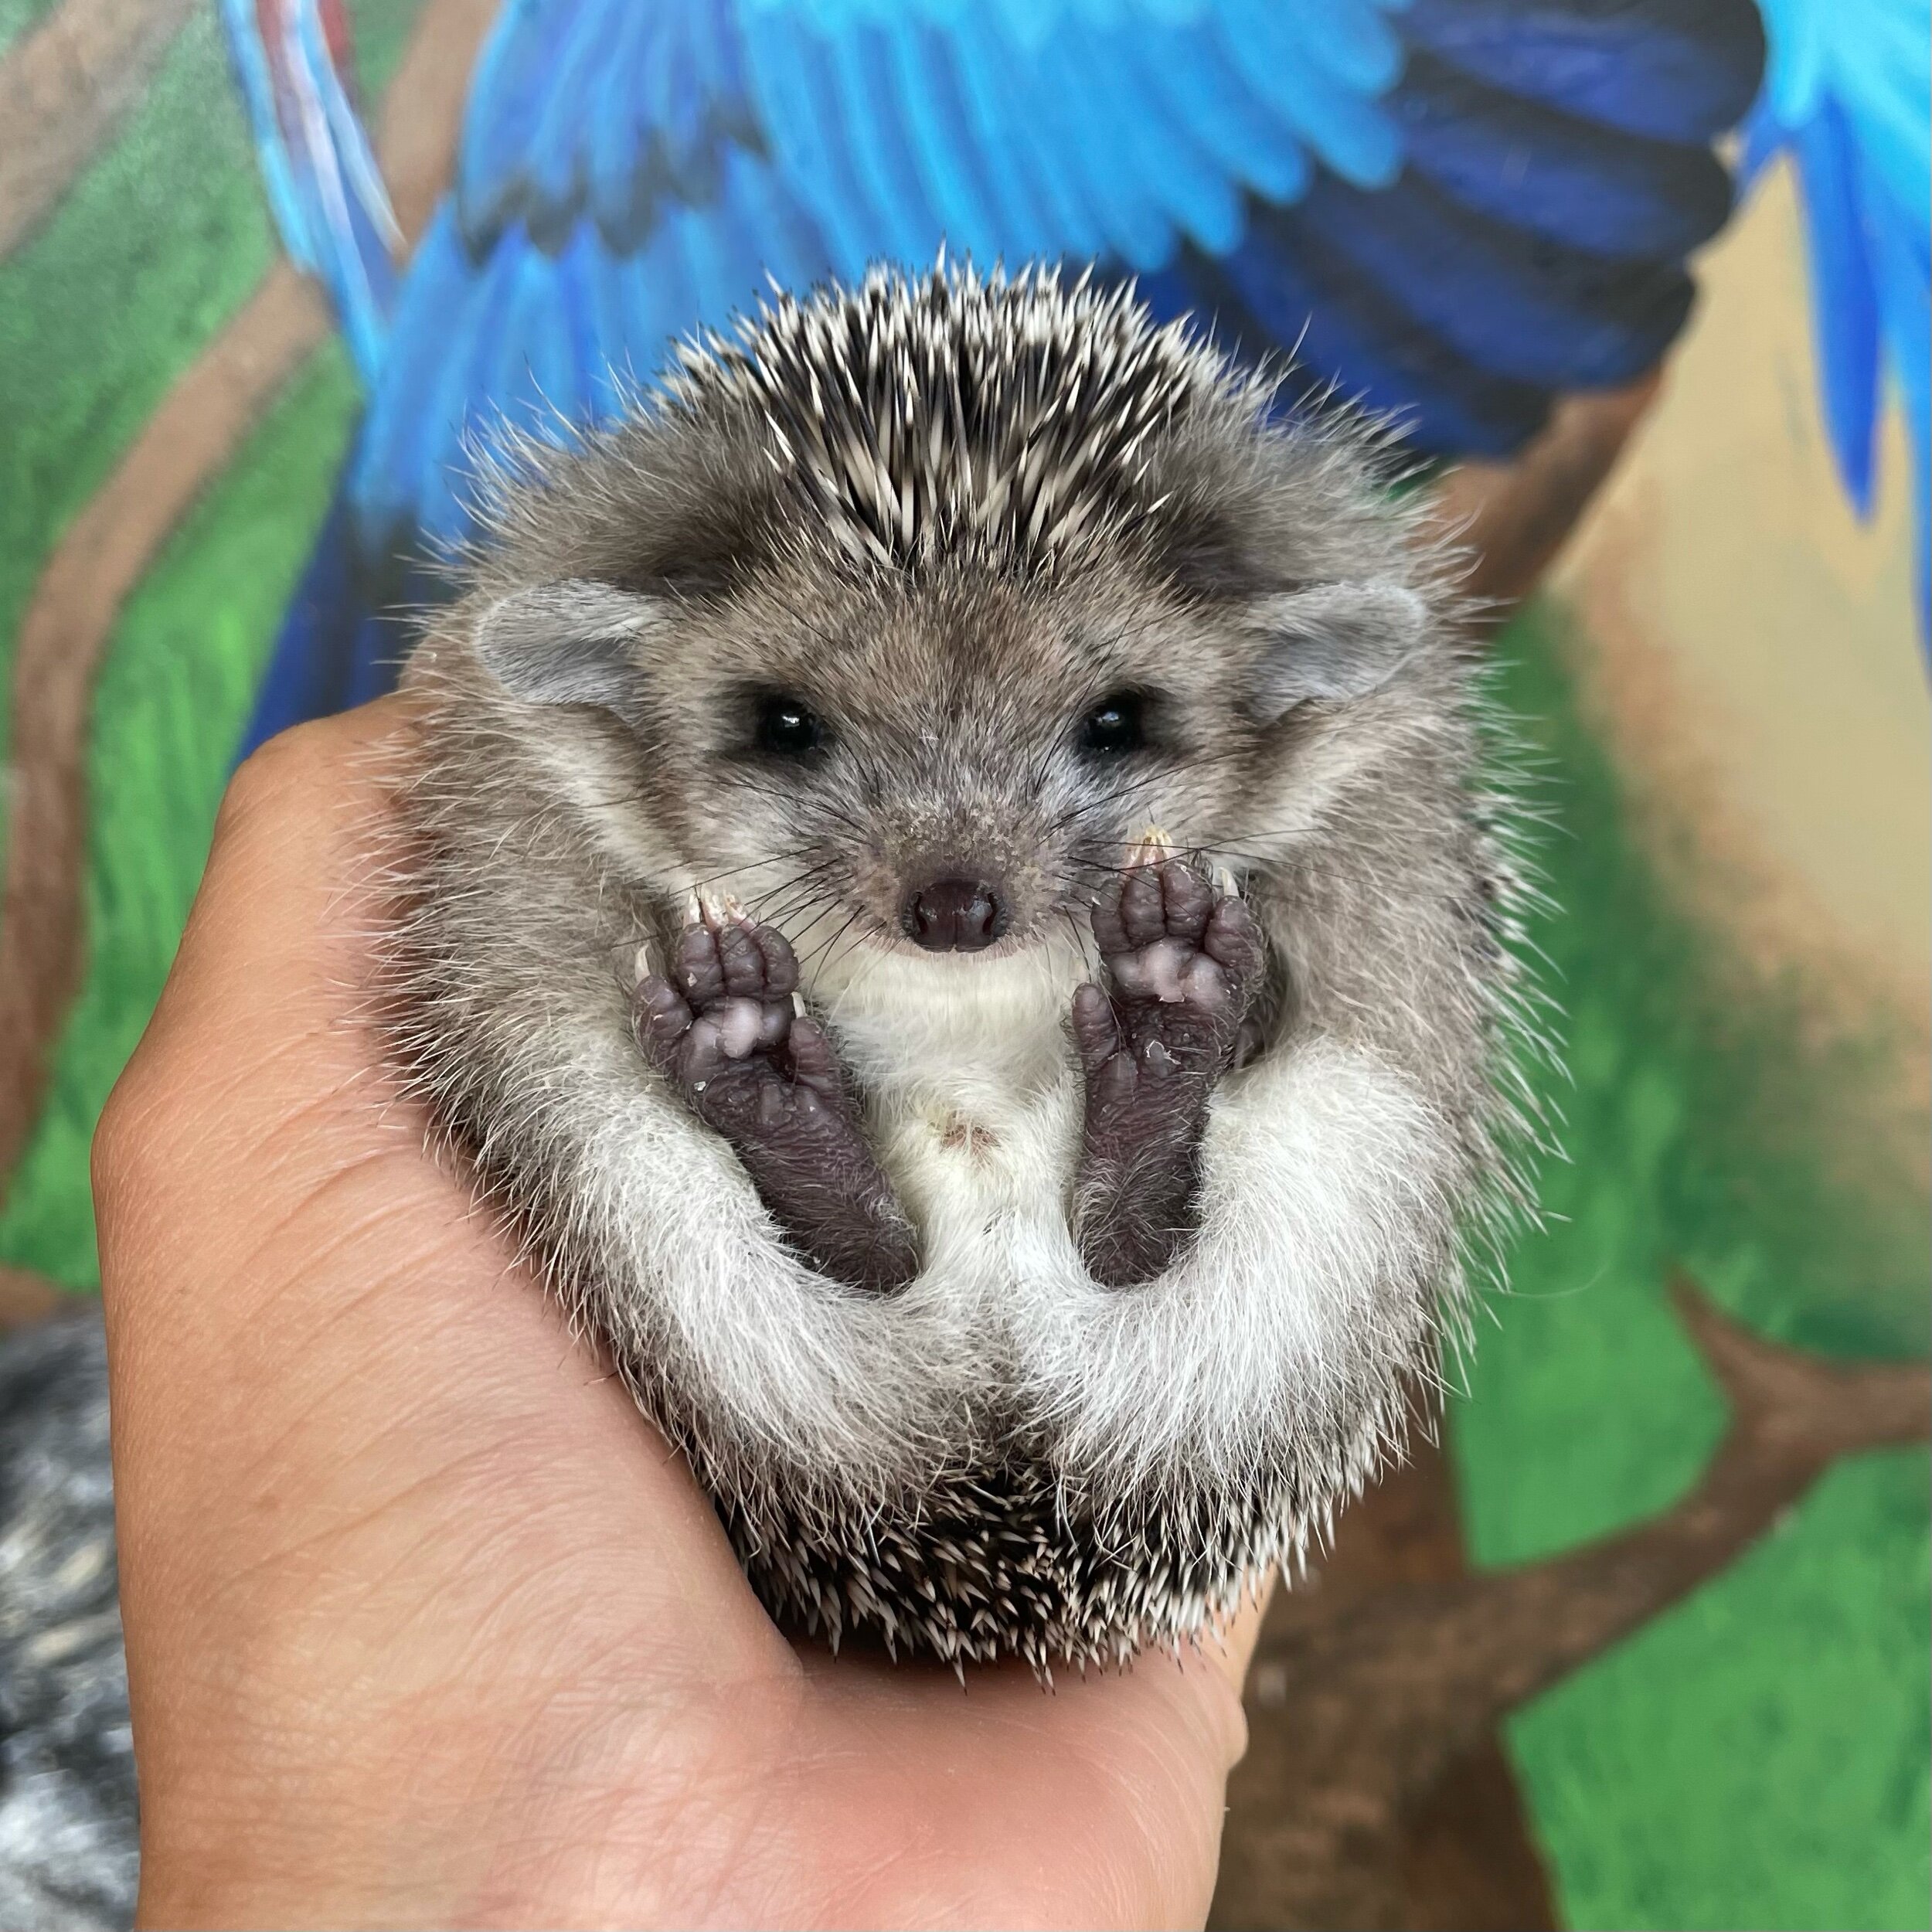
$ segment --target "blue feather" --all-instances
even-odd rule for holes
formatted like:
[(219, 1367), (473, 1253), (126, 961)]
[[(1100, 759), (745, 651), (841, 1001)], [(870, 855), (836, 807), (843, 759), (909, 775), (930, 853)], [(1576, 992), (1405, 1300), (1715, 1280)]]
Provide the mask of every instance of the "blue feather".
[(835, 272), (848, 277), (859, 272), (879, 248), (885, 224), (872, 209), (835, 128), (825, 125), (822, 101), (804, 70), (811, 37), (798, 20), (782, 7), (761, 11), (746, 43), (748, 77), (756, 110), (784, 174), (808, 193), (834, 257)]
[(1092, 255), (1100, 247), (1098, 227), (1073, 184), (1045, 162), (1033, 140), (1031, 77), (1013, 67), (1005, 48), (993, 39), (986, 16), (968, 13), (949, 37), (957, 65), (961, 99), (1002, 203), (1002, 251), (1012, 259)]
[(414, 521), (417, 511), (416, 480), (422, 469), (417, 444), (422, 434), (426, 398), (434, 396), (445, 369), (450, 336), (474, 299), (474, 269), (459, 234), (454, 209), (447, 201), (438, 210), (417, 250), (394, 313), (383, 379), (374, 389), (349, 471), (351, 496), (360, 519), (359, 539), (373, 547), (387, 541), (392, 532)]
[(1163, 103), (1165, 115), (1192, 131), (1222, 165), (1231, 182), (1246, 182), (1257, 194), (1277, 202), (1291, 202), (1306, 191), (1311, 172), (1307, 151), (1287, 128), (1260, 104), (1212, 32), (1189, 36), (1169, 27), (1121, 36), (1121, 53), (1134, 63), (1144, 87)]
[(1808, 217), (1809, 267), (1821, 398), (1827, 430), (1844, 488), (1859, 515), (1869, 515), (1872, 500), (1875, 429), (1879, 403), (1881, 338), (1878, 297), (1856, 176), (1856, 158), (1840, 113), (1829, 105), (1797, 133), (1795, 143), (1799, 183)]
[(1359, 186), (1380, 186), (1393, 180), (1401, 164), (1399, 138), (1393, 124), (1372, 98), (1335, 83), (1333, 77), (1311, 55), (1319, 35), (1308, 32), (1298, 15), (1281, 11), (1273, 0), (1223, 0), (1226, 29), (1223, 41), (1248, 85), (1335, 172)]
[(586, 172), (592, 210), (600, 230), (614, 243), (634, 233), (645, 147), (651, 131), (641, 104), (665, 11), (656, 6), (634, 5), (621, 9), (598, 77), (583, 108), (587, 120)]
[(979, 145), (970, 128), (947, 42), (922, 22), (902, 16), (881, 29), (876, 40), (885, 43), (873, 87), (874, 97), (899, 103), (896, 118), (940, 230), (957, 251), (980, 260), (992, 260), (1010, 233), (998, 214), (999, 193), (988, 179)]
[(636, 387), (634, 368), (629, 352), (631, 337), (618, 264), (604, 245), (597, 223), (588, 221), (580, 223), (567, 253), (580, 284), (581, 325), (584, 332), (587, 405), (590, 420), (604, 423), (617, 419), (625, 406), (626, 389)]
[(802, 291), (826, 279), (832, 271), (829, 253), (809, 212), (795, 199), (777, 172), (763, 160), (735, 149), (728, 158), (721, 194), (741, 213), (748, 233), (755, 240), (760, 271), (785, 290)]
[(456, 196), (462, 230), (472, 249), (480, 250), (506, 220), (521, 196), (522, 165), (544, 105), (546, 83), (550, 77), (548, 40), (562, 20), (567, 22), (587, 0), (510, 0), (482, 51), (467, 106), (457, 175)]
[(708, 146), (708, 111), (713, 104), (703, 88), (701, 66), (695, 43), (699, 28), (696, 22), (679, 21), (667, 36), (652, 70), (658, 82), (649, 104), (650, 121), (658, 136), (671, 180), (689, 192), (702, 178)]
[(1330, 179), (1318, 185), (1297, 209), (1297, 244), (1313, 240), (1464, 360), (1489, 372), (1548, 388), (1606, 386), (1628, 381), (1649, 369), (1682, 325), (1690, 301), (1689, 280), (1675, 264), (1615, 265), (1533, 238), (1462, 210), (1417, 179), (1409, 176), (1395, 189), (1371, 199)]
[(1134, 157), (1134, 172), (1152, 199), (1192, 242), (1213, 253), (1224, 253), (1239, 238), (1243, 218), (1240, 196), (1234, 184), (1215, 163), (1208, 148), (1197, 141), (1185, 117), (1165, 115), (1127, 48), (1135, 29), (1094, 34), (1087, 41), (1083, 62), (1091, 90), (1106, 97), (1124, 148)]
[(1730, 213), (1732, 198), (1726, 171), (1706, 146), (1655, 141), (1571, 117), (1493, 90), (1427, 55), (1417, 55), (1390, 100), (1413, 166), (1466, 207), (1573, 247), (1611, 257), (1682, 257), (1716, 233)]
[(867, 184), (873, 206), (885, 217), (879, 231), (882, 252), (908, 262), (922, 260), (945, 226), (930, 199), (906, 144), (896, 95), (890, 80), (889, 50), (880, 31), (869, 26), (821, 45), (817, 66), (825, 89), (821, 96), (839, 121), (855, 167)]
[[(1314, 66), (1331, 76), (1339, 92), (1366, 99), (1380, 96), (1394, 83), (1403, 66), (1405, 50), (1374, 0), (1277, 0), (1279, 15), (1284, 30)], [(1403, 0), (1393, 0), (1399, 11)]]
[(659, 222), (645, 248), (631, 259), (622, 281), (635, 367), (647, 381), (654, 381), (665, 367), (672, 341), (692, 332), (701, 308), (701, 292), (696, 287), (686, 253), (682, 222), (674, 218)]
[(1401, 26), (1406, 39), (1498, 89), (1628, 132), (1665, 141), (1706, 141), (1741, 121), (1756, 93), (1764, 57), (1763, 24), (1753, 0), (1412, 0)]
[(489, 445), (500, 413), (507, 414), (517, 400), (513, 379), (521, 373), (522, 357), (513, 342), (512, 322), (525, 260), (536, 252), (520, 229), (511, 229), (501, 237), (480, 271), (470, 297), (446, 325), (440, 376), (424, 395), (413, 437), (406, 453), (413, 485), (417, 520), (427, 540), (440, 546), (461, 535), (468, 527), (466, 443), (473, 436)]
[(1053, 146), (1100, 230), (1100, 247), (1138, 273), (1160, 265), (1170, 257), (1175, 241), (1172, 223), (1147, 190), (1121, 134), (1100, 111), (1087, 86), (1085, 35), (1077, 34), (1071, 17), (1042, 48), (1033, 104), (1037, 129)]
[(595, 0), (579, 0), (573, 15), (558, 22), (545, 53), (552, 68), (545, 83), (548, 98), (535, 119), (519, 166), (522, 179), (514, 202), (532, 232), (554, 247), (569, 227), (588, 179), (583, 103), (590, 96), (607, 49), (610, 22)]
[(722, 328), (733, 315), (750, 308), (761, 291), (764, 264), (759, 237), (747, 219), (743, 203), (734, 196), (723, 196), (709, 208), (685, 210), (679, 218), (697, 297), (692, 321), (709, 328)]

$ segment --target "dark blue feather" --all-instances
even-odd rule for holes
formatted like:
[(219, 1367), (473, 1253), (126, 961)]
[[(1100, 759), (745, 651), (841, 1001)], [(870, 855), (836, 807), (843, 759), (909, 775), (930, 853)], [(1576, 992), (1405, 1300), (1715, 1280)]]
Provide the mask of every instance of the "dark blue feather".
[(1714, 234), (1728, 216), (1733, 201), (1729, 176), (1708, 145), (1662, 141), (1611, 128), (1501, 92), (1424, 53), (1414, 55), (1391, 100), (1411, 166), (1465, 206), (1498, 220), (1607, 257), (1682, 258)]
[(1281, 223), (1299, 254), (1318, 247), (1321, 258), (1335, 263), (1335, 283), (1363, 282), (1385, 296), (1422, 329), (1478, 368), (1546, 388), (1610, 386), (1629, 381), (1652, 366), (1682, 323), (1692, 296), (1688, 277), (1674, 262), (1620, 264), (1505, 226), (1465, 209), (1413, 174), (1373, 197), (1327, 177)]
[(1143, 281), (1142, 289), (1163, 315), (1192, 311), (1234, 352), (1254, 358), (1283, 345), (1299, 345), (1284, 397), (1319, 402), (1328, 395), (1378, 413), (1398, 412), (1403, 431), (1418, 451), (1501, 455), (1515, 447), (1546, 420), (1549, 391), (1477, 369), (1379, 294), (1318, 243), (1298, 233), (1291, 247), (1280, 231), (1287, 212), (1257, 206), (1243, 246), (1219, 261), (1187, 250), (1172, 271)]
[(1400, 29), (1406, 41), (1499, 89), (1579, 117), (1659, 141), (1706, 142), (1740, 121), (1757, 93), (1765, 57), (1764, 27), (1754, 0), (1410, 0)]

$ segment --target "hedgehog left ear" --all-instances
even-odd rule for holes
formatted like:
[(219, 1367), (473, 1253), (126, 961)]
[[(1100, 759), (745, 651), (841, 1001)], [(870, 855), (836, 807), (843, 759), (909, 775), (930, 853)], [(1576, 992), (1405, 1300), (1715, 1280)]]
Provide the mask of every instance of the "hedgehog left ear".
[(1306, 702), (1343, 702), (1364, 696), (1386, 684), (1423, 641), (1430, 619), (1423, 597), (1404, 586), (1379, 583), (1330, 583), (1264, 597), (1253, 607), (1251, 622), (1264, 640), (1263, 651), (1250, 679), (1251, 709), (1262, 721), (1270, 724)]
[(565, 580), (509, 594), (484, 607), (475, 621), (474, 637), (481, 662), (514, 696), (539, 704), (589, 704), (622, 713), (633, 696), (639, 673), (631, 648), (640, 635), (661, 621), (662, 607), (655, 600), (590, 580)]

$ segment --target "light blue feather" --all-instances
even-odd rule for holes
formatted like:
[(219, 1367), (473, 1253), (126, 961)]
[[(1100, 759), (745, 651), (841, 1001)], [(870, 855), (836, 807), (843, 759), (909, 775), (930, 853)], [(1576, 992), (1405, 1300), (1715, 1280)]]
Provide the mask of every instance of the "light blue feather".
[(1868, 512), (1877, 480), (1873, 474), (1877, 418), (1890, 393), (1902, 404), (1911, 441), (1922, 638), (1932, 648), (1932, 595), (1927, 559), (1932, 552), (1932, 486), (1927, 468), (1932, 440), (1927, 315), (1932, 261), (1932, 0), (1764, 0), (1771, 60), (1748, 151), (1754, 170), (1782, 150), (1793, 155), (1804, 200), (1813, 291), (1821, 406), (1846, 494), (1862, 514)]
[(400, 237), (375, 158), (324, 32), (315, 0), (284, 0), (277, 15), (281, 30), (265, 40), (256, 0), (220, 0), (220, 11), (236, 80), (246, 104), (265, 189), (284, 247), (294, 264), (324, 283), (363, 379), (372, 382), (381, 366), (396, 278), (392, 256)]

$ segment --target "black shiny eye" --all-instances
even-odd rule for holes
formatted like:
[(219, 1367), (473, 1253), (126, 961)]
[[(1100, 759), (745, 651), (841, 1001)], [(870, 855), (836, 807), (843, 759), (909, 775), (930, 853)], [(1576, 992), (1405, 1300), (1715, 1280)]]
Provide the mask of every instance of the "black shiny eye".
[(1082, 750), (1096, 757), (1114, 758), (1141, 749), (1145, 742), (1143, 699), (1138, 692), (1121, 692), (1111, 696), (1092, 709), (1080, 723), (1078, 740)]
[(824, 743), (824, 728), (816, 714), (801, 700), (786, 693), (767, 693), (757, 700), (756, 746), (760, 751), (775, 756), (799, 757), (816, 750)]

